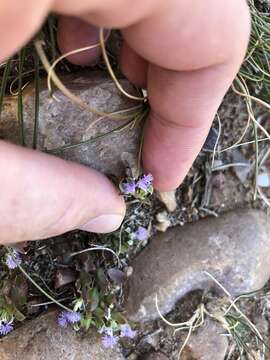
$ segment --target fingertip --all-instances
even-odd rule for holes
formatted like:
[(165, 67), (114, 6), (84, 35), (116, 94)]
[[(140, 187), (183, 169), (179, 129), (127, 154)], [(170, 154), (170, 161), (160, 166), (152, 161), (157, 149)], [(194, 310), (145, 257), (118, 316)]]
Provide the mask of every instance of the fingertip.
[(183, 180), (183, 178), (179, 171), (179, 175), (167, 173), (164, 167), (163, 167), (159, 165), (161, 164), (154, 161), (153, 163), (151, 159), (147, 160), (148, 156), (145, 156), (144, 159), (143, 163), (144, 167), (146, 173), (150, 173), (152, 174), (154, 179), (153, 184), (155, 190), (162, 192), (170, 192), (176, 190), (181, 184)]

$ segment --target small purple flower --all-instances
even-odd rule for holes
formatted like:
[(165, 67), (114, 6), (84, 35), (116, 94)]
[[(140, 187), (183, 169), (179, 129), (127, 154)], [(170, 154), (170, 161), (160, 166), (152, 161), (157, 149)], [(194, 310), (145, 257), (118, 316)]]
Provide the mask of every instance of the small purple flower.
[(66, 317), (63, 311), (62, 314), (61, 312), (58, 318), (58, 325), (63, 328), (67, 326), (68, 322)]
[(102, 332), (103, 332), (102, 343), (105, 349), (106, 348), (112, 348), (118, 343), (119, 337), (113, 335), (113, 329), (110, 327), (105, 327)]
[(80, 321), (81, 319), (81, 314), (77, 312), (67, 312), (66, 315), (67, 321), (72, 324), (73, 324)]
[(108, 335), (109, 336), (113, 336), (113, 329), (110, 327), (104, 327), (102, 331), (102, 333)]
[(0, 335), (4, 336), (5, 335), (6, 335), (12, 331), (13, 331), (13, 325), (11, 323), (3, 322), (2, 322), (0, 326)]
[(150, 174), (146, 174), (148, 175), (143, 175), (143, 177), (139, 180), (137, 181), (136, 186), (140, 189), (141, 189), (146, 192), (148, 192), (149, 191), (153, 181), (153, 176)]
[(102, 343), (104, 347), (105, 348), (111, 348), (115, 347), (118, 342), (119, 337), (112, 335), (114, 334), (105, 334), (102, 338)]
[(13, 269), (17, 268), (17, 266), (21, 264), (22, 260), (20, 254), (15, 250), (13, 250), (12, 254), (8, 254), (6, 258), (6, 264), (9, 269)]
[(79, 322), (81, 318), (81, 314), (77, 312), (62, 311), (59, 316), (58, 319), (58, 325), (61, 327), (65, 327), (69, 324), (73, 324)]
[(137, 331), (132, 330), (129, 324), (125, 324), (120, 326), (121, 332), (121, 337), (124, 337), (132, 339), (136, 337), (137, 333)]
[(149, 235), (148, 230), (145, 228), (140, 226), (135, 233), (135, 238), (140, 241), (146, 241), (148, 239)]
[(125, 183), (122, 185), (124, 193), (124, 194), (128, 195), (129, 194), (134, 194), (136, 190), (136, 185), (134, 181), (130, 181), (130, 182)]

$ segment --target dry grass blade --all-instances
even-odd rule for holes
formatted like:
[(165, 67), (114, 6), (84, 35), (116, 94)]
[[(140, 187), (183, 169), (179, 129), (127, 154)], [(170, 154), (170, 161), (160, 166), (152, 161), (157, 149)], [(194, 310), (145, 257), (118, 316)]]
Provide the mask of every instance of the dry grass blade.
[[(129, 117), (128, 115), (124, 116), (120, 114), (116, 115), (112, 113), (106, 113), (98, 110), (90, 106), (84, 102), (77, 96), (74, 94), (69, 90), (67, 88), (61, 81), (53, 70), (51, 72), (51, 79), (59, 90), (73, 102), (79, 106), (83, 109), (102, 117), (105, 117), (113, 119), (126, 119)], [(42, 47), (42, 42), (36, 39), (35, 43), (35, 47), (38, 54), (43, 65), (47, 72), (48, 73), (49, 73), (51, 66)]]
[(147, 100), (147, 97), (135, 96), (131, 94), (124, 90), (122, 86), (115, 75), (110, 63), (106, 50), (105, 46), (104, 31), (102, 27), (100, 30), (100, 44), (102, 52), (103, 57), (107, 68), (116, 86), (120, 92), (128, 98), (138, 101), (143, 101)]
[(48, 71), (47, 81), (47, 85), (49, 92), (50, 95), (57, 101), (59, 101), (57, 97), (54, 95), (53, 94), (52, 84), (51, 84), (53, 73), (54, 75), (55, 70), (54, 70), (58, 63), (59, 63), (64, 59), (71, 55), (77, 54), (82, 52), (96, 48), (100, 46), (100, 44), (99, 43), (89, 46), (85, 47), (74, 50), (64, 54), (57, 58), (50, 67)]

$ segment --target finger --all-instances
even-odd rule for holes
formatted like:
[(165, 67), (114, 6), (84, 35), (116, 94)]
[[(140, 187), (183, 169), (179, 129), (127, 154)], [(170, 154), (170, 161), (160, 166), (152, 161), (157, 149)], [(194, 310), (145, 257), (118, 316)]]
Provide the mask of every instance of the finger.
[(0, 206), (0, 243), (4, 243), (47, 238), (78, 228), (93, 232), (110, 232), (118, 228), (123, 218), (125, 211), (124, 201), (110, 181), (103, 175), (86, 167), (38, 152), (22, 148), (0, 141), (0, 148), (0, 195), (1, 199)]
[(148, 67), (148, 63), (141, 57), (124, 41), (121, 49), (120, 56), (120, 65), (121, 69), (124, 74), (129, 80), (129, 81), (137, 86), (142, 88), (146, 88), (147, 76)]
[(155, 66), (150, 66), (148, 77), (148, 92), (152, 110), (147, 123), (144, 137), (143, 160), (144, 168), (153, 174), (155, 181), (155, 187), (162, 191), (169, 191), (175, 189), (181, 183), (200, 150), (208, 133), (211, 124), (220, 103), (235, 74), (235, 67), (230, 65), (220, 65), (205, 69), (193, 71), (181, 72), (168, 71)]
[(38, 30), (46, 14), (49, 10), (52, 0), (44, 0), (40, 1), (30, 0), (1, 0), (0, 5), (0, 32), (1, 36), (0, 57), (0, 61), (2, 61), (11, 55), (29, 40), (34, 33)]
[[(58, 44), (60, 51), (64, 54), (69, 52), (75, 50), (96, 44), (99, 44), (99, 29), (92, 25), (81, 19), (70, 16), (59, 16), (58, 23), (58, 29), (57, 38)], [(94, 62), (101, 52), (100, 47), (95, 47), (95, 48), (75, 54), (71, 55), (66, 58), (72, 63), (83, 66), (88, 65)]]
[[(189, 2), (180, 2), (176, 4), (183, 6), (182, 12), (169, 14), (160, 18), (147, 19), (142, 23), (123, 30), (124, 37), (130, 46), (135, 48), (138, 53), (152, 63), (148, 69), (147, 85), (151, 107), (151, 112), (145, 132), (143, 154), (143, 162), (145, 169), (154, 175), (156, 188), (162, 191), (170, 191), (179, 186), (196, 157), (202, 146), (218, 108), (223, 98), (238, 70), (244, 57), (249, 37), (250, 23), (247, 5), (245, 1), (214, 2), (212, 15), (209, 20), (204, 2), (198, 1), (198, 5), (192, 17), (188, 16), (192, 7)], [(177, 32), (179, 24), (179, 15), (183, 20), (184, 26)], [(242, 15), (240, 19), (236, 16), (235, 9), (240, 10)], [(160, 34), (159, 38), (153, 35)]]

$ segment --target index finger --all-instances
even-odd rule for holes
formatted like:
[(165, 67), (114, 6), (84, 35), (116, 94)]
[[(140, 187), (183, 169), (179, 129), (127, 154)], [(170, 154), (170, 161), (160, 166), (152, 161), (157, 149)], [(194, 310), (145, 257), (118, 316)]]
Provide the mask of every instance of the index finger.
[[(249, 39), (250, 23), (248, 8), (245, 1), (239, 0), (222, 2), (214, 2), (210, 18), (208, 9), (203, 2), (197, 1), (197, 8), (185, 22), (186, 28), (180, 28), (179, 32), (170, 31), (170, 24), (163, 26), (164, 32), (160, 32), (158, 39), (152, 34), (154, 42), (159, 42), (159, 48), (156, 46), (143, 48), (143, 42), (136, 40), (136, 28), (131, 29), (131, 36), (128, 29), (124, 30), (125, 39), (153, 64), (148, 66), (147, 82), (151, 111), (145, 132), (143, 155), (143, 162), (145, 169), (154, 175), (156, 189), (163, 191), (170, 191), (180, 185), (200, 150), (205, 140), (212, 122), (226, 92), (230, 86), (240, 67), (244, 57)], [(147, 39), (150, 40), (152, 28), (158, 29), (159, 25), (158, 18), (149, 23)], [(188, 14), (196, 1), (186, 3), (182, 10)], [(162, 52), (163, 42), (167, 51)], [(173, 17), (186, 15), (182, 13)], [(230, 23), (230, 29), (225, 28)], [(145, 23), (142, 28), (146, 30)], [(236, 14), (242, 13), (240, 17)]]

